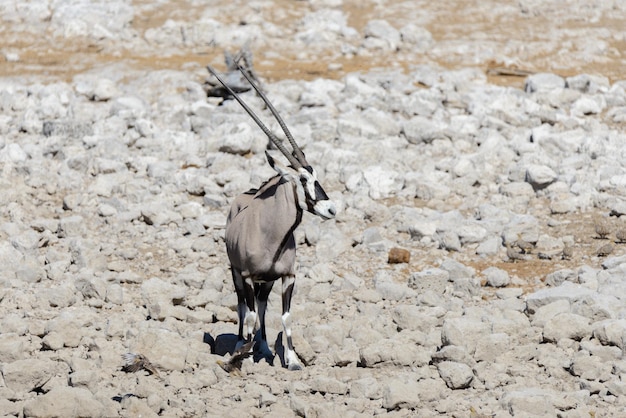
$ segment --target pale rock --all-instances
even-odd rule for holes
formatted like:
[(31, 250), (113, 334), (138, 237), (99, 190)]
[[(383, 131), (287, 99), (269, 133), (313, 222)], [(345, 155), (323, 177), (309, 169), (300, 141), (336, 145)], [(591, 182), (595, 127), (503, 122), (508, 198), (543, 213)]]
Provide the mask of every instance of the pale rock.
[(621, 348), (622, 350), (626, 348), (626, 319), (608, 319), (597, 322), (592, 325), (593, 329), (593, 336), (599, 340), (604, 345), (613, 345)]
[(578, 90), (583, 93), (597, 94), (598, 93), (604, 93), (608, 91), (610, 87), (610, 82), (608, 78), (602, 75), (588, 74), (580, 74), (566, 78), (567, 88)]
[(14, 163), (18, 163), (26, 161), (28, 158), (28, 154), (24, 151), (20, 145), (15, 143), (11, 143), (4, 146), (0, 151), (0, 161)]
[(428, 352), (417, 346), (413, 343), (405, 342), (401, 342), (390, 340), (384, 340), (366, 346), (360, 349), (359, 355), (361, 364), (366, 367), (374, 367), (381, 363), (391, 363), (396, 365), (413, 366), (422, 366), (427, 364), (430, 360), (430, 356)]
[(420, 51), (426, 50), (430, 46), (433, 44), (433, 36), (426, 28), (410, 23), (400, 28), (401, 41), (406, 45), (409, 45), (413, 49)]
[(549, 417), (553, 417), (555, 412), (551, 394), (543, 389), (537, 388), (528, 388), (510, 391), (505, 393), (500, 402), (507, 412), (513, 416), (518, 416)]
[(375, 280), (375, 288), (382, 298), (386, 300), (398, 301), (406, 299), (415, 296), (415, 291), (406, 285), (404, 284), (396, 283), (384, 280)]
[(475, 274), (475, 270), (453, 259), (449, 258), (445, 258), (442, 262), (439, 268), (448, 272), (449, 274), (448, 280), (453, 281), (463, 278), (473, 278)]
[(582, 351), (579, 351), (574, 357), (571, 365), (569, 369), (572, 374), (586, 380), (593, 380), (606, 381), (610, 379), (612, 367), (610, 362), (603, 362), (601, 358)]
[(8, 333), (4, 332), (6, 333), (0, 334), (0, 363), (11, 363), (14, 361), (23, 359), (26, 355), (25, 348), (25, 340), (16, 334), (12, 333)]
[(260, 137), (249, 123), (243, 122), (237, 125), (231, 130), (222, 134), (219, 141), (218, 147), (219, 151), (232, 154), (243, 155), (251, 152), (254, 153), (258, 153), (262, 151), (264, 147), (264, 142), (261, 142)]
[(78, 387), (56, 387), (45, 394), (26, 402), (24, 406), (24, 413), (26, 416), (47, 417), (59, 416), (68, 417), (104, 417), (103, 406), (94, 396), (89, 390)]
[(598, 293), (590, 297), (581, 299), (573, 303), (571, 307), (571, 312), (588, 318), (592, 323), (613, 318), (620, 315), (615, 313), (621, 311), (624, 307), (623, 302), (623, 298), (617, 297), (612, 294), (602, 294)]
[(400, 330), (406, 329), (409, 330), (427, 332), (441, 325), (443, 313), (436, 308), (429, 309), (424, 307), (420, 307), (413, 305), (406, 305), (402, 304), (397, 306), (393, 309), (392, 316), (393, 320), (397, 325)]
[(170, 303), (177, 304), (181, 303), (187, 297), (187, 291), (185, 287), (172, 284), (155, 277), (145, 280), (141, 285), (141, 295), (145, 304), (148, 305), (162, 301), (166, 301)]
[(407, 377), (403, 378), (395, 378), (384, 385), (383, 392), (383, 407), (388, 410), (403, 409), (407, 408), (412, 409), (416, 408), (420, 404), (420, 400), (418, 391), (417, 382)]
[(59, 236), (63, 238), (78, 236), (84, 236), (85, 230), (86, 229), (85, 222), (83, 217), (79, 215), (72, 215), (74, 216), (63, 217), (60, 219), (59, 228)]
[(603, 96), (595, 95), (593, 96), (585, 96), (581, 97), (572, 104), (571, 111), (573, 115), (580, 117), (588, 115), (598, 114), (602, 112), (606, 107), (606, 102)]
[(489, 267), (482, 272), (483, 276), (485, 276), (488, 285), (494, 287), (504, 287), (508, 285), (511, 280), (508, 273), (504, 270), (500, 269), (496, 267)]
[(476, 360), (470, 354), (464, 346), (446, 345), (433, 354), (431, 358), (433, 364), (437, 364), (444, 361), (460, 363), (467, 364), (470, 368), (474, 368), (476, 365)]
[(623, 380), (613, 379), (612, 380), (606, 383), (606, 387), (609, 393), (618, 397), (621, 397), (626, 396), (626, 384)]
[(511, 339), (507, 333), (494, 333), (485, 336), (477, 341), (476, 350), (474, 354), (474, 359), (477, 361), (487, 361), (491, 362), (496, 360), (500, 356), (507, 352), (510, 346)]
[(66, 284), (49, 288), (40, 296), (47, 299), (50, 306), (55, 307), (63, 308), (74, 305), (76, 301), (76, 288), (72, 286)]
[(424, 237), (432, 237), (437, 231), (437, 223), (432, 221), (426, 220), (418, 220), (409, 225), (409, 231), (411, 238), (416, 240), (420, 240)]
[(336, 379), (322, 376), (318, 376), (310, 380), (309, 383), (311, 390), (315, 392), (319, 392), (323, 394), (332, 394), (345, 395), (348, 391), (348, 385)]
[(438, 294), (442, 294), (448, 284), (450, 278), (450, 274), (448, 271), (438, 268), (427, 268), (427, 269), (417, 272), (411, 274), (408, 281), (408, 286), (413, 289), (417, 290), (421, 294), (426, 294), (430, 295), (433, 291)]
[(484, 241), (480, 242), (476, 248), (476, 254), (483, 256), (492, 256), (497, 254), (502, 247), (502, 239), (499, 237), (487, 237)]
[(142, 98), (134, 96), (121, 96), (114, 99), (111, 104), (110, 113), (111, 116), (118, 116), (125, 119), (135, 119), (145, 117), (147, 113), (148, 106)]
[(395, 50), (399, 47), (400, 41), (400, 32), (385, 20), (379, 19), (369, 21), (365, 26), (364, 31), (365, 38), (373, 38), (379, 40), (384, 41), (384, 49)]
[(432, 143), (435, 139), (444, 138), (443, 131), (445, 127), (441, 124), (423, 116), (418, 115), (404, 122), (402, 126), (402, 132), (408, 141), (413, 144), (428, 143)]
[(445, 320), (443, 324), (441, 333), (442, 337), (442, 343), (445, 345), (453, 345), (465, 347), (469, 353), (473, 354), (479, 341), (483, 336), (491, 334), (491, 328), (489, 324), (476, 319), (462, 317), (460, 318), (450, 318)]
[[(56, 351), (62, 349), (64, 346), (65, 339), (62, 333), (53, 331), (46, 334), (42, 339), (42, 347), (48, 350)], [(76, 343), (71, 343), (74, 344)]]
[(545, 323), (543, 331), (543, 337), (545, 341), (557, 343), (560, 339), (566, 338), (578, 341), (592, 334), (592, 329), (588, 319), (579, 315), (568, 313), (561, 313), (556, 315)]
[(370, 197), (375, 200), (387, 198), (399, 192), (403, 186), (403, 179), (396, 171), (385, 169), (379, 166), (375, 166), (365, 169), (363, 172), (363, 177), (367, 185)]
[(526, 176), (525, 181), (529, 183), (533, 188), (535, 190), (539, 190), (545, 188), (557, 180), (558, 176), (553, 169), (549, 167), (544, 165), (532, 164), (527, 167), (526, 172)]
[(148, 404), (146, 399), (141, 399), (135, 396), (128, 395), (130, 396), (124, 396), (121, 402), (122, 410), (125, 412), (126, 416), (130, 416), (146, 418), (157, 418), (158, 414), (152, 410)]
[(577, 273), (573, 270), (569, 269), (561, 269), (563, 270), (558, 270), (546, 275), (545, 283), (550, 286), (557, 286), (561, 285), (565, 281), (576, 282), (578, 277)]
[(424, 378), (426, 379), (419, 380), (416, 384), (417, 392), (421, 401), (426, 402), (435, 402), (439, 401), (443, 399), (449, 395), (449, 390), (443, 379), (431, 378)]
[(123, 287), (116, 283), (112, 283), (114, 284), (109, 285), (106, 289), (105, 301), (117, 305), (121, 305), (126, 302), (125, 293)]
[(180, 371), (185, 368), (188, 349), (188, 344), (179, 334), (165, 329), (147, 329), (140, 332), (134, 340), (129, 343), (129, 351), (144, 354), (157, 367), (165, 370)]
[(437, 368), (440, 376), (450, 389), (464, 389), (468, 387), (473, 380), (474, 376), (472, 369), (464, 363), (460, 363), (449, 361), (444, 361), (437, 364)]
[(578, 300), (591, 296), (595, 292), (583, 286), (566, 281), (558, 287), (542, 289), (527, 296), (526, 300), (527, 310), (531, 315), (538, 309), (543, 306), (558, 300), (566, 300), (571, 304)]
[(182, 217), (180, 213), (164, 208), (162, 203), (155, 203), (153, 204), (147, 204), (141, 208), (141, 215), (144, 221), (149, 225), (159, 226), (166, 225), (170, 223), (181, 224), (182, 222)]
[(462, 245), (461, 241), (458, 234), (452, 231), (446, 231), (441, 234), (437, 234), (437, 238), (440, 244), (440, 247), (449, 251), (461, 251)]
[(24, 394), (43, 386), (56, 375), (69, 375), (69, 367), (64, 363), (50, 360), (30, 359), (17, 360), (9, 363), (2, 364), (2, 375), (6, 387), (18, 393)]
[(565, 88), (565, 80), (561, 77), (555, 74), (549, 73), (538, 73), (530, 76), (525, 80), (524, 90), (529, 93), (544, 92), (561, 89)]
[(195, 219), (200, 217), (203, 213), (202, 205), (200, 203), (191, 201), (193, 202), (187, 202), (183, 204), (178, 206), (177, 209), (184, 220), (185, 219)]
[(556, 300), (553, 302), (542, 306), (536, 310), (532, 316), (532, 320), (531, 322), (533, 326), (544, 327), (546, 323), (557, 315), (562, 313), (566, 313), (570, 312), (570, 305), (569, 301), (565, 300)]
[[(61, 311), (57, 316), (46, 322), (45, 329), (45, 334), (58, 333), (65, 347), (79, 347), (83, 334), (87, 328), (91, 327), (96, 319), (96, 315), (90, 308), (82, 307), (73, 307)], [(83, 332), (76, 332), (79, 330)]]
[(316, 255), (319, 262), (328, 262), (335, 259), (345, 252), (352, 248), (352, 242), (334, 222), (329, 221), (320, 225), (321, 230), (319, 243), (316, 245), (315, 250)]
[(380, 385), (377, 379), (370, 377), (365, 377), (360, 379), (352, 381), (350, 384), (350, 388), (349, 392), (351, 397), (358, 398), (365, 398), (374, 400), (382, 398), (382, 393), (383, 389)]
[(107, 78), (99, 78), (94, 87), (93, 91), (91, 95), (91, 99), (98, 102), (110, 100), (120, 94), (120, 92), (117, 88), (114, 81)]

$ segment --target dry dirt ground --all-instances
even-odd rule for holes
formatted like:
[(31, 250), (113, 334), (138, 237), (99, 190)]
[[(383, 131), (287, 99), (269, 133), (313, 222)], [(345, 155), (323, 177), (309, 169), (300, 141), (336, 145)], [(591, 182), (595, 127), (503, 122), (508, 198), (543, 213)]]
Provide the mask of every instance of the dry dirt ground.
[[(624, 65), (622, 51), (626, 50), (626, 41), (623, 31), (623, 12), (610, 13), (611, 7), (599, 8), (584, 1), (544, 2), (531, 0), (515, 2), (453, 0), (443, 3), (424, 1), (365, 1), (324, 2), (279, 0), (271, 2), (204, 2), (191, 0), (151, 2), (142, 0), (132, 2), (136, 13), (130, 27), (141, 37), (147, 29), (159, 27), (167, 20), (191, 21), (198, 13), (213, 9), (212, 17), (220, 22), (246, 25), (246, 19), (260, 19), (282, 28), (293, 28), (305, 14), (318, 9), (321, 5), (337, 3), (348, 16), (347, 25), (359, 31), (372, 19), (385, 19), (398, 28), (407, 23), (414, 23), (427, 29), (438, 43), (457, 46), (452, 52), (426, 52), (422, 55), (408, 54), (398, 51), (380, 51), (375, 54), (344, 56), (338, 51), (322, 49), (311, 56), (302, 55), (301, 51), (283, 50), (278, 58), (271, 52), (272, 44), (255, 46), (256, 68), (269, 82), (287, 78), (308, 79), (320, 77), (337, 79), (350, 72), (375, 68), (409, 67), (421, 63), (435, 63), (447, 68), (476, 67), (485, 70), (503, 68), (540, 72), (553, 72), (563, 76), (585, 73), (603, 75), (614, 81), (622, 78)], [(77, 73), (93, 67), (116, 62), (122, 62), (140, 69), (180, 69), (193, 62), (206, 63), (222, 59), (223, 48), (211, 44), (187, 46), (183, 42), (174, 50), (163, 51), (158, 48), (124, 49), (124, 45), (112, 45), (101, 39), (60, 41), (24, 30), (6, 21), (0, 37), (4, 50), (20, 50), (20, 62), (0, 61), (0, 72), (3, 76), (30, 75), (50, 80), (55, 79), (69, 80)], [(522, 85), (521, 78), (494, 74), (489, 80), (498, 84)], [(328, 70), (330, 63), (341, 64), (339, 69)], [(584, 50), (593, 50), (593, 57), (583, 54)], [(494, 54), (509, 58), (493, 59)]]

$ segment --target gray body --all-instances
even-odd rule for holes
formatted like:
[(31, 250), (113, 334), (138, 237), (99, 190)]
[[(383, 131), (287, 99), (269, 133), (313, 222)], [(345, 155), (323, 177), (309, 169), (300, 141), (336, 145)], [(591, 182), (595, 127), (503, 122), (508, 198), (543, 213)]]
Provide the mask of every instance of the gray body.
[(293, 232), (300, 222), (302, 211), (295, 200), (294, 187), (289, 181), (280, 176), (274, 176), (259, 189), (250, 191), (237, 197), (231, 206), (227, 221), (226, 234), (225, 238), (227, 251), (232, 267), (241, 272), (243, 276), (250, 276), (258, 280), (275, 280), (286, 275), (293, 275), (295, 263), (295, 243)]

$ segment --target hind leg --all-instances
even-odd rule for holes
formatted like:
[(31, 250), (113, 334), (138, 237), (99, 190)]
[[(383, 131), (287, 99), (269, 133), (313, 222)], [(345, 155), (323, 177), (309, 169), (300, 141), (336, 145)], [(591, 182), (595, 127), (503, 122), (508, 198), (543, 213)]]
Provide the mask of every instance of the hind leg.
[(245, 342), (250, 341), (253, 334), (256, 322), (255, 302), (253, 280), (249, 277), (244, 277), (241, 272), (231, 267), (234, 285), (238, 301), (237, 308), (239, 323), (237, 348)]

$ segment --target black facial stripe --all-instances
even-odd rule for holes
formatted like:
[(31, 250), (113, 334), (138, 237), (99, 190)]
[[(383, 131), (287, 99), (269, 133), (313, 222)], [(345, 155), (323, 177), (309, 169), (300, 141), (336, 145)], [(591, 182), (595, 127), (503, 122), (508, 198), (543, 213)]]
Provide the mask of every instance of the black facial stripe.
[(316, 197), (315, 195), (316, 201), (327, 200), (329, 199), (327, 195), (321, 186), (318, 182), (319, 181), (315, 181), (314, 189), (315, 191)]
[(300, 176), (299, 179), (303, 188), (305, 192), (305, 196), (308, 197), (307, 188), (307, 180), (304, 176)]

